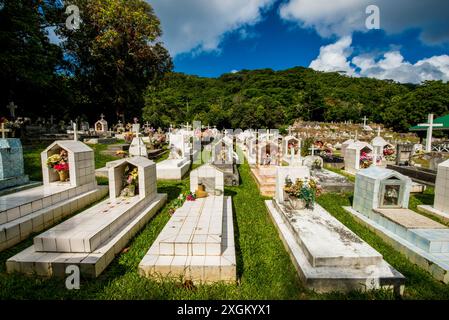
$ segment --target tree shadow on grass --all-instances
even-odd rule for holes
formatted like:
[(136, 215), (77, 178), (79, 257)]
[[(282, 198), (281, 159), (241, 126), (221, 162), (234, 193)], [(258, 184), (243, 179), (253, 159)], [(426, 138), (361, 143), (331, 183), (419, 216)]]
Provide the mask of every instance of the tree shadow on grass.
[(158, 189), (158, 193), (166, 193), (168, 197), (167, 202), (169, 202), (177, 198), (183, 190), (183, 184), (181, 183), (177, 183), (179, 184), (167, 185), (159, 186)]
[[(237, 279), (241, 279), (242, 275), (243, 275), (244, 265), (243, 257), (242, 255), (240, 243), (240, 233), (237, 219), (236, 210), (234, 203), (234, 201), (231, 201), (232, 203), (233, 227), (234, 225), (234, 237), (235, 247), (236, 259)], [(232, 193), (236, 194), (235, 192)]]
[(432, 205), (434, 202), (434, 195), (432, 194), (428, 194), (425, 193), (421, 194), (413, 194), (414, 198), (422, 204), (428, 205)]

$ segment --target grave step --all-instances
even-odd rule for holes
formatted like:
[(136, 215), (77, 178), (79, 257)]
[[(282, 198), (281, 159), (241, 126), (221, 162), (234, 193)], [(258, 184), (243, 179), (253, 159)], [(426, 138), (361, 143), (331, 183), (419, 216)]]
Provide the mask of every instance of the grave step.
[[(381, 210), (377, 209), (371, 214), (370, 218), (383, 227), (426, 252), (433, 253), (449, 253), (449, 229), (446, 227), (434, 221), (407, 209), (407, 212), (405, 216), (397, 215), (395, 211), (399, 209)], [(398, 213), (405, 213), (404, 209)]]
[(416, 246), (425, 251), (431, 253), (449, 253), (449, 229), (437, 229), (433, 230), (425, 229), (415, 229), (409, 231), (408, 240)]
[(76, 187), (72, 187), (69, 183), (62, 183), (54, 182), (49, 185), (45, 186), (44, 185), (29, 189), (24, 190), (16, 193), (5, 195), (0, 198), (0, 224), (12, 221), (19, 218), (60, 202), (88, 191), (95, 188), (95, 184), (90, 184)]
[(148, 199), (140, 199), (137, 195), (136, 197), (120, 199), (116, 203), (106, 200), (87, 210), (81, 213), (75, 217), (49, 230), (34, 238), (34, 245), (37, 252), (58, 252), (87, 253), (92, 252), (125, 226), (127, 222), (134, 218), (148, 201)]
[(11, 247), (27, 238), (33, 233), (39, 232), (55, 224), (64, 218), (100, 199), (107, 195), (108, 191), (108, 186), (99, 186), (98, 188), (84, 193), (57, 203), (14, 220), (1, 225), (0, 226), (0, 251), (4, 250)]

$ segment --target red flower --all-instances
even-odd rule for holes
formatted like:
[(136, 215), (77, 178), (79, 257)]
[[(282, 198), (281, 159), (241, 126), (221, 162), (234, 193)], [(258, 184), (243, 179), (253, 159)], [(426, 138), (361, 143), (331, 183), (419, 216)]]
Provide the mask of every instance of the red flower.
[(62, 164), (58, 164), (54, 166), (54, 169), (59, 172), (60, 171), (67, 171), (69, 170), (69, 166), (68, 163), (60, 163)]

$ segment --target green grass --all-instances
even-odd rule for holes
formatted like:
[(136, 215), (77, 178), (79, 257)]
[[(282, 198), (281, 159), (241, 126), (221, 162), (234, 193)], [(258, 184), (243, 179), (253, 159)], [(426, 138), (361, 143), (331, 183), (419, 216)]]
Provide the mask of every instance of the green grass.
[[(138, 264), (170, 218), (166, 205), (129, 244), (129, 249), (117, 256), (98, 279), (82, 280), (80, 290), (66, 291), (63, 279), (50, 279), (5, 273), (5, 260), (32, 244), (32, 237), (24, 242), (0, 254), (0, 299), (394, 299), (393, 293), (381, 290), (367, 293), (357, 292), (346, 294), (333, 293), (321, 295), (305, 289), (301, 283), (265, 207), (264, 198), (260, 196), (257, 186), (251, 175), (248, 164), (239, 166), (241, 178), (241, 186), (226, 188), (225, 194), (232, 197), (234, 219), (238, 282), (232, 285), (227, 284), (200, 285), (192, 289), (185, 289), (179, 281), (165, 281), (159, 282), (139, 276), (137, 272)], [(325, 194), (317, 201), (328, 211), (382, 254), (387, 261), (407, 278), (404, 299), (449, 299), (449, 287), (435, 280), (426, 272), (414, 265), (373, 233), (355, 221), (342, 207), (351, 204), (351, 194)], [(180, 193), (188, 190), (189, 182), (187, 178), (182, 181), (170, 181), (158, 182), (158, 192), (168, 193), (168, 204), (172, 203)], [(432, 203), (433, 190), (429, 189), (425, 194), (411, 197), (411, 207), (424, 203)], [(40, 170), (40, 163), (28, 163), (27, 170)], [(95, 164), (102, 167), (107, 158), (101, 155)], [(27, 150), (26, 159), (36, 159), (35, 155)], [(99, 155), (102, 147), (95, 147), (95, 155)], [(34, 152), (39, 152), (38, 147)]]

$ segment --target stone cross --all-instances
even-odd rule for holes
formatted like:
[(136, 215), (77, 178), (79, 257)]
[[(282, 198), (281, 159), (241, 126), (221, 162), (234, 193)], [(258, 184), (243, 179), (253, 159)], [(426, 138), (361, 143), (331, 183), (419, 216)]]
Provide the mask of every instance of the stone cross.
[(288, 134), (290, 137), (292, 133), (292, 129), (293, 129), (290, 125), (288, 128)]
[(433, 128), (436, 127), (441, 127), (444, 125), (442, 124), (436, 124), (432, 121), (434, 121), (434, 116), (433, 114), (429, 114), (428, 117), (428, 123), (420, 124), (417, 125), (423, 127), (427, 127), (426, 147), (425, 150), (427, 153), (431, 152), (432, 146), (432, 138)]
[(105, 117), (103, 113), (100, 115), (102, 121), (103, 119), (104, 121), (104, 117)]
[(380, 137), (381, 135), (381, 128), (379, 125), (378, 130), (377, 136)]
[(314, 156), (315, 152), (315, 147), (313, 142), (311, 145), (311, 148), (308, 150), (311, 150), (311, 155)]
[(137, 139), (138, 138), (140, 133), (140, 124), (133, 124), (132, 129), (136, 134)]
[(0, 131), (2, 135), (2, 139), (5, 139), (6, 137), (6, 133), (12, 131), (9, 129), (5, 129), (5, 124), (3, 123), (2, 122)]
[(366, 127), (368, 118), (365, 116), (363, 116), (365, 117), (361, 119), (364, 121), (363, 127), (365, 128)]
[(73, 122), (74, 137), (74, 141), (78, 141), (78, 136), (77, 123), (75, 122)]
[(11, 117), (14, 119), (15, 117), (15, 110), (17, 109), (17, 105), (14, 104), (14, 102), (10, 102), (8, 106), (6, 107), (9, 109)]

